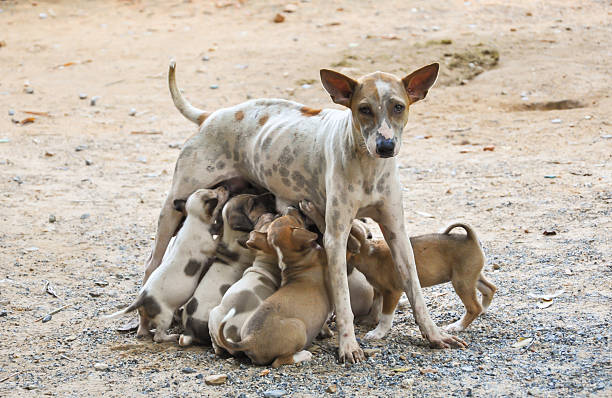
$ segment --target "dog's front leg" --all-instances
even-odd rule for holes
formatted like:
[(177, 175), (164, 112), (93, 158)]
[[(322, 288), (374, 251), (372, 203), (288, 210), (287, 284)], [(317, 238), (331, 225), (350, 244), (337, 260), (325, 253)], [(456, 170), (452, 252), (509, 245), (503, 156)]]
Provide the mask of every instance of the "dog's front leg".
[(338, 327), (339, 359), (340, 363), (354, 363), (364, 360), (364, 355), (356, 340), (353, 322), (353, 316), (351, 308), (346, 265), (346, 246), (354, 213), (345, 208), (339, 208), (328, 202), (325, 219), (326, 223), (324, 242), (328, 260), (328, 275), (331, 288), (332, 301), (336, 312), (336, 322)]
[(382, 208), (379, 223), (385, 239), (390, 248), (397, 270), (401, 276), (404, 289), (411, 304), (415, 320), (419, 327), (423, 337), (427, 339), (432, 348), (464, 347), (468, 345), (462, 339), (444, 332), (436, 326), (429, 314), (423, 298), (415, 263), (412, 247), (405, 229), (403, 212), (403, 208), (400, 204), (392, 209), (388, 208)]

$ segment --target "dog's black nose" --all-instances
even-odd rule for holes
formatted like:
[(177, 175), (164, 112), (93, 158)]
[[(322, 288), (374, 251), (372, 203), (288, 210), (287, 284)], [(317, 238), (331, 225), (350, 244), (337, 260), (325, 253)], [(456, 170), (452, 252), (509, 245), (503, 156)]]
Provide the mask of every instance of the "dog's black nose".
[(385, 158), (393, 156), (395, 147), (395, 139), (385, 139), (379, 136), (376, 141), (376, 153), (382, 157)]

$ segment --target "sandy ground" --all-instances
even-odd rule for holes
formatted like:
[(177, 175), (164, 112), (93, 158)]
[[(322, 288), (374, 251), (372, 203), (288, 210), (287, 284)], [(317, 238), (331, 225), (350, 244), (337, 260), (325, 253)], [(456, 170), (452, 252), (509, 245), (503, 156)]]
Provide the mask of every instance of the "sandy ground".
[[(608, 396), (612, 395), (610, 351), (611, 298), (611, 127), (612, 9), (610, 1), (298, 1), (289, 14), (286, 2), (249, 0), (245, 2), (77, 1), (0, 1), (0, 209), (0, 359), (0, 396), (259, 396), (276, 389), (295, 396)], [(334, 340), (316, 342), (314, 362), (267, 372), (242, 360), (215, 358), (209, 346), (182, 349), (172, 344), (157, 344), (114, 331), (121, 321), (104, 321), (98, 317), (132, 301), (139, 287), (160, 207), (168, 188), (180, 144), (196, 130), (172, 106), (165, 81), (169, 58), (177, 58), (179, 83), (192, 103), (210, 110), (258, 97), (286, 97), (316, 107), (333, 106), (317, 79), (319, 68), (334, 68), (355, 77), (378, 69), (402, 75), (433, 61), (442, 63), (441, 77), (424, 102), (413, 106), (399, 160), (404, 191), (405, 218), (411, 235), (432, 232), (459, 218), (477, 229), (489, 261), (484, 271), (499, 288), (489, 312), (460, 335), (471, 344), (466, 350), (430, 350), (420, 336), (408, 309), (400, 309), (393, 330), (384, 341), (361, 344), (377, 353), (364, 363), (347, 368), (336, 363)], [(450, 284), (424, 290), (430, 311), (438, 324), (452, 323), (464, 310)], [(206, 386), (202, 377), (223, 372), (230, 378), (223, 386)], [(561, 292), (547, 309), (528, 294)], [(45, 323), (39, 319), (57, 308), (64, 308)], [(524, 348), (512, 347), (522, 338), (534, 339)], [(277, 13), (285, 16), (283, 23), (271, 22)], [(95, 363), (106, 363), (107, 370), (95, 370)], [(45, 292), (46, 283), (58, 297)], [(368, 330), (359, 326), (359, 338)]]

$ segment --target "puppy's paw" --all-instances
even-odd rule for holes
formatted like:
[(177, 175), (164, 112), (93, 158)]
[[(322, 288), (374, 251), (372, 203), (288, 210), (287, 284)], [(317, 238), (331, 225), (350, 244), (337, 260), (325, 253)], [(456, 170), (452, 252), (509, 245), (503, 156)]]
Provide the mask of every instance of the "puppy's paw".
[(190, 346), (192, 343), (193, 345), (193, 336), (181, 334), (178, 340), (178, 344), (183, 347)]
[(365, 334), (364, 339), (369, 340), (376, 340), (384, 338), (386, 334), (386, 332), (378, 329), (378, 328), (375, 329), (370, 331)]
[(461, 332), (461, 331), (465, 330), (460, 321), (457, 321), (453, 323), (445, 326), (443, 328), (446, 332), (453, 333)]

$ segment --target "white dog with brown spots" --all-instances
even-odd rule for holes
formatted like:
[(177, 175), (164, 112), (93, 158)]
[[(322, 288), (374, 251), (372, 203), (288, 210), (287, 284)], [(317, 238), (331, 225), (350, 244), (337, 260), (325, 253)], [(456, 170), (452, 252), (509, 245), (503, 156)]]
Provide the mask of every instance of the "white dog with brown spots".
[(355, 337), (348, 286), (345, 250), (352, 220), (357, 217), (369, 217), (378, 222), (389, 245), (403, 288), (412, 306), (414, 317), (423, 335), (433, 347), (466, 346), (462, 340), (443, 331), (434, 324), (425, 305), (418, 279), (414, 257), (405, 227), (402, 194), (396, 157), (401, 147), (403, 130), (408, 120), (408, 107), (423, 99), (437, 78), (439, 64), (432, 64), (421, 68), (401, 79), (389, 74), (376, 72), (357, 80), (330, 70), (321, 70), (321, 81), (333, 100), (347, 109), (315, 110), (295, 102), (278, 99), (256, 99), (211, 113), (195, 108), (184, 99), (175, 83), (175, 64), (173, 60), (170, 65), (169, 84), (174, 104), (185, 117), (200, 126), (199, 132), (184, 145), (177, 161), (171, 189), (161, 211), (154, 246), (146, 265), (145, 278), (160, 264), (166, 247), (182, 218), (173, 210), (172, 201), (185, 197), (198, 188), (209, 187), (229, 178), (242, 177), (274, 194), (280, 203), (296, 205), (302, 199), (307, 199), (324, 212), (327, 226), (324, 237), (332, 295), (339, 332), (339, 358), (341, 362), (359, 362), (365, 358)]
[(274, 197), (269, 194), (258, 195), (250, 194), (241, 194), (231, 198), (225, 205), (222, 211), (223, 231), (216, 251), (215, 260), (201, 280), (191, 298), (186, 304), (182, 313), (182, 322), (184, 330), (179, 339), (179, 345), (186, 346), (196, 343), (209, 343), (210, 339), (208, 326), (210, 311), (220, 303), (225, 292), (237, 281), (242, 277), (244, 271), (253, 264), (254, 253), (244, 245), (253, 229), (261, 217), (274, 207)]
[(217, 247), (217, 242), (212, 235), (211, 230), (219, 212), (227, 200), (230, 193), (223, 187), (215, 189), (200, 189), (191, 194), (186, 202), (177, 201), (177, 211), (186, 212), (186, 218), (173, 243), (170, 247), (161, 265), (154, 271), (141, 289), (138, 298), (128, 307), (107, 317), (113, 318), (135, 310), (139, 311), (139, 327), (137, 333), (137, 337), (149, 336), (152, 328), (156, 329), (153, 341), (160, 342), (177, 340), (178, 334), (167, 335), (167, 331), (171, 324), (174, 312), (188, 301), (197, 287), (201, 273), (207, 270), (215, 256)]

